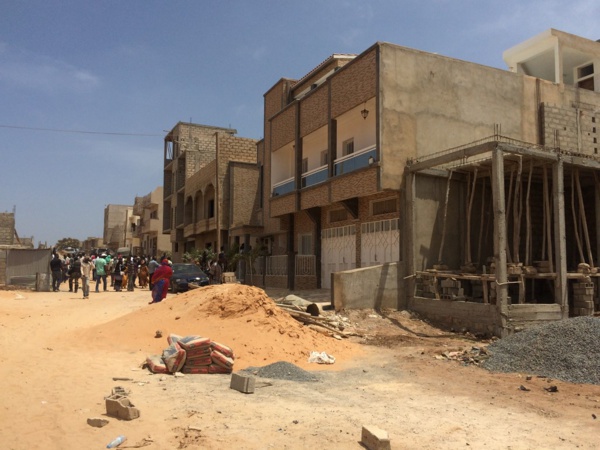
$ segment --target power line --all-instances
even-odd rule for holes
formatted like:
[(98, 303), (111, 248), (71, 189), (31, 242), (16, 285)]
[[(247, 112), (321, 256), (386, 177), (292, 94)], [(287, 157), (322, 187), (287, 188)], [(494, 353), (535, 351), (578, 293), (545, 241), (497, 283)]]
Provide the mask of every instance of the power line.
[(160, 137), (164, 135), (145, 133), (134, 133), (112, 132), (91, 131), (77, 130), (54, 129), (50, 128), (24, 127), (26, 126), (0, 125), (0, 128), (18, 129), (22, 130), (39, 131), (56, 132), (60, 133), (83, 134), (106, 135), (131, 136)]

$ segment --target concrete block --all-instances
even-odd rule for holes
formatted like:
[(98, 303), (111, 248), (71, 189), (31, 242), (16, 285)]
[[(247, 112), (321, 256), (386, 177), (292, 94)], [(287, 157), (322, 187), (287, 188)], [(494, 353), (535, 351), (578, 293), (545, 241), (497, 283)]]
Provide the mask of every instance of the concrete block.
[(125, 396), (116, 394), (117, 395), (112, 395), (106, 398), (106, 405), (107, 415), (121, 419), (126, 420), (130, 420), (135, 419), (140, 417), (140, 413), (139, 409), (135, 408), (129, 399)]
[(255, 377), (250, 375), (245, 375), (236, 373), (232, 373), (230, 385), (230, 388), (246, 394), (254, 393), (255, 385)]
[(387, 432), (377, 427), (373, 426), (363, 426), (362, 429), (361, 443), (369, 450), (391, 450), (391, 446), (389, 437)]

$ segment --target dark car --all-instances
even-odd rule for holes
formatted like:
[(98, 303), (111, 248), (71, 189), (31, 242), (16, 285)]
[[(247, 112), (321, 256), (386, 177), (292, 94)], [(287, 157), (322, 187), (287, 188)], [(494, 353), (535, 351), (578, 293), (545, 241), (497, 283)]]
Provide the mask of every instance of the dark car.
[(208, 276), (196, 264), (178, 263), (172, 264), (173, 274), (170, 280), (170, 290), (174, 293), (187, 291), (189, 288), (189, 283), (193, 283), (201, 286), (205, 286), (209, 284)]

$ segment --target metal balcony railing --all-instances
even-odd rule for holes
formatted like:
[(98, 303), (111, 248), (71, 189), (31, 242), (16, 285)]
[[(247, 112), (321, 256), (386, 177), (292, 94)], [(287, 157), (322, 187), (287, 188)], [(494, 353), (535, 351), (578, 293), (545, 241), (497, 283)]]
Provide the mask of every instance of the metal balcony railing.
[(353, 153), (337, 159), (334, 164), (334, 173), (336, 176), (352, 172), (356, 170), (368, 167), (376, 161), (377, 154), (376, 147), (370, 147)]
[(327, 181), (328, 175), (327, 165), (315, 169), (302, 174), (301, 183), (301, 187), (303, 188), (315, 185)]
[(273, 185), (272, 195), (273, 197), (286, 194), (295, 191), (295, 182), (293, 177), (280, 182)]

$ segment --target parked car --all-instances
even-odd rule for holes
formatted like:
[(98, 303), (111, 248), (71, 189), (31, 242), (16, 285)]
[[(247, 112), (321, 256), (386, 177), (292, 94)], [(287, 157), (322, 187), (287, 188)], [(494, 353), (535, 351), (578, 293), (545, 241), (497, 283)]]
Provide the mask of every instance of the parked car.
[(189, 283), (193, 283), (201, 286), (205, 286), (209, 284), (209, 279), (205, 272), (200, 269), (197, 265), (185, 263), (174, 263), (172, 266), (173, 274), (170, 280), (170, 289), (172, 293), (183, 292), (187, 291), (189, 288)]

